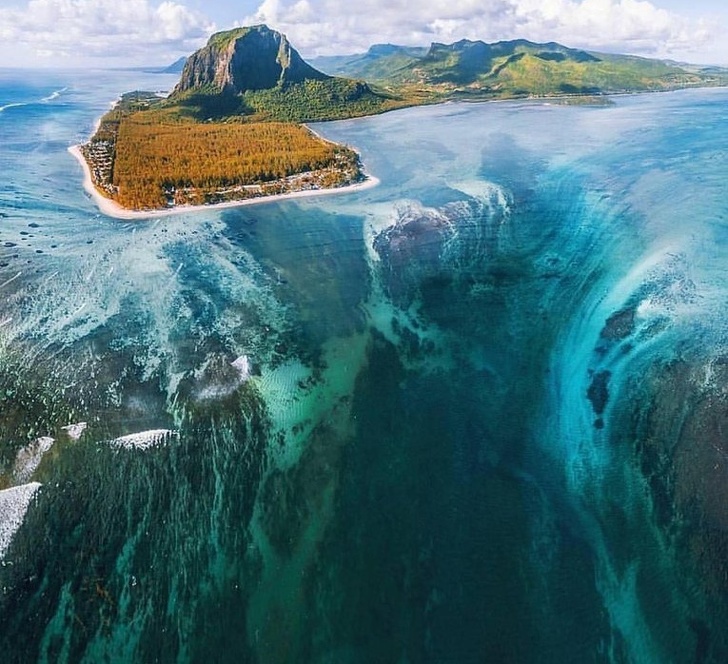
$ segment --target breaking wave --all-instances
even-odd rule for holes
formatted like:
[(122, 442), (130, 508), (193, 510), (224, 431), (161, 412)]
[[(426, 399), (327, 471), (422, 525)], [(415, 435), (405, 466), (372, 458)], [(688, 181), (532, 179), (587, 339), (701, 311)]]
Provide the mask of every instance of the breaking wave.
[(0, 491), (0, 559), (4, 558), (16, 533), (22, 525), (25, 515), (36, 492), (42, 484), (35, 482), (14, 487)]

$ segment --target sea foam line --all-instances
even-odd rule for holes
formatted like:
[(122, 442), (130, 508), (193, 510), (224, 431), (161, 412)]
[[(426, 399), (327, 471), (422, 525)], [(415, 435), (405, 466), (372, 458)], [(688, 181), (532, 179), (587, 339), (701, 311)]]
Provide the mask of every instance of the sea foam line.
[(242, 355), (230, 364), (238, 371), (241, 382), (245, 382), (250, 378), (251, 374), (251, 366), (249, 358), (247, 355)]
[(69, 87), (64, 87), (64, 88), (54, 91), (49, 95), (40, 100), (44, 102), (49, 102), (54, 100), (61, 96), (61, 94), (67, 91)]
[(21, 107), (29, 105), (28, 103), (16, 102), (12, 103), (9, 103), (0, 107), (0, 112), (2, 112), (6, 110), (7, 109), (15, 107)]
[(53, 445), (55, 441), (52, 437), (46, 436), (39, 438), (33, 442), (19, 450), (16, 457), (13, 469), (13, 474), (17, 481), (26, 482), (33, 474), (40, 464), (44, 455)]
[(81, 436), (88, 426), (87, 422), (80, 422), (61, 427), (67, 434), (72, 440), (78, 440)]
[(13, 538), (22, 524), (34, 494), (42, 484), (34, 482), (0, 491), (0, 559), (4, 558)]
[(0, 283), (0, 288), (2, 288), (8, 285), (14, 281), (19, 277), (21, 276), (22, 272), (23, 271), (19, 272), (14, 276), (1, 284)]
[[(41, 102), (46, 103), (53, 101), (59, 97), (70, 88), (64, 86), (64, 88), (54, 91), (47, 96), (40, 99)], [(4, 105), (0, 106), (0, 113), (5, 111), (7, 109), (17, 107), (23, 107), (29, 105), (34, 102), (11, 102)]]
[(163, 429), (155, 429), (131, 434), (120, 437), (110, 441), (110, 445), (120, 448), (129, 449), (142, 449), (142, 450), (161, 445), (165, 443), (172, 438), (179, 438), (179, 431)]

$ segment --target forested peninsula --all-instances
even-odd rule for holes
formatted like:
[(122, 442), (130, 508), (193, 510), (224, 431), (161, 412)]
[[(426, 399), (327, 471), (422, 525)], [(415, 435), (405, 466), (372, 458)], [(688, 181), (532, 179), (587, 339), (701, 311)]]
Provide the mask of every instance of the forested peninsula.
[(103, 117), (89, 142), (79, 147), (95, 190), (125, 210), (148, 211), (171, 209), (181, 205), (200, 205), (249, 200), (265, 196), (343, 187), (363, 182), (366, 178), (355, 150), (326, 141), (304, 126), (303, 122), (365, 115), (390, 106), (388, 96), (373, 93), (366, 84), (346, 78), (328, 76), (307, 65), (283, 35), (262, 25), (214, 34), (206, 46), (188, 58), (177, 86), (166, 99), (148, 92), (129, 92)]
[(74, 152), (84, 160), (93, 190), (126, 211), (172, 210), (181, 205), (204, 205), (244, 201), (268, 196), (341, 188), (364, 182), (367, 178), (357, 153), (349, 147), (333, 144), (316, 135), (302, 123), (366, 116), (407, 106), (460, 99), (479, 100), (533, 97), (555, 97), (591, 103), (609, 93), (665, 90), (696, 86), (725, 85), (728, 81), (726, 70), (691, 67), (657, 60), (584, 52), (554, 43), (536, 44), (523, 40), (494, 43), (464, 40), (449, 45), (433, 43), (429, 49), (382, 45), (372, 47), (366, 54), (315, 60), (323, 72), (304, 61), (283, 35), (262, 25), (217, 33), (186, 61), (178, 84), (168, 97), (146, 92), (127, 93), (101, 120), (91, 139)]

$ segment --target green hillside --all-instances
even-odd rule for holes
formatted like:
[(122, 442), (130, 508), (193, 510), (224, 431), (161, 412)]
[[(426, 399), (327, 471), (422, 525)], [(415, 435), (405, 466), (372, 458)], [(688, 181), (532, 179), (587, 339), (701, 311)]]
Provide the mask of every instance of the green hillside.
[(327, 75), (305, 62), (282, 34), (261, 25), (222, 32), (212, 35), (207, 44), (187, 59), (180, 81), (169, 98), (157, 109), (171, 121), (176, 117), (201, 121), (217, 120), (229, 117), (252, 121), (284, 121), (297, 122), (338, 119), (381, 112), (402, 104), (394, 96), (378, 93), (362, 80)]
[(387, 44), (372, 45), (367, 53), (350, 56), (324, 56), (312, 59), (309, 62), (318, 69), (331, 75), (355, 78), (381, 84), (387, 84), (397, 80), (400, 75), (426, 55), (429, 49), (425, 47), (410, 47)]
[(398, 96), (375, 90), (362, 81), (338, 77), (323, 79), (308, 79), (299, 83), (286, 84), (258, 90), (246, 90), (238, 94), (217, 91), (204, 87), (182, 93), (157, 105), (156, 110), (168, 120), (183, 119), (202, 121), (233, 118), (237, 121), (255, 122), (268, 121), (300, 122), (334, 120), (376, 114), (402, 106), (405, 102)]
[(452, 98), (491, 98), (575, 94), (600, 94), (673, 89), (696, 86), (723, 85), (728, 82), (728, 71), (720, 68), (701, 68), (681, 65), (677, 63), (631, 56), (605, 54), (569, 48), (554, 42), (540, 44), (523, 40), (503, 41), (490, 44), (480, 41), (462, 40), (452, 44), (433, 43), (427, 50), (387, 45), (371, 48), (367, 53), (340, 58), (320, 58), (315, 62), (326, 71), (334, 71), (340, 75), (363, 78), (392, 92), (407, 96), (414, 93), (436, 100)]

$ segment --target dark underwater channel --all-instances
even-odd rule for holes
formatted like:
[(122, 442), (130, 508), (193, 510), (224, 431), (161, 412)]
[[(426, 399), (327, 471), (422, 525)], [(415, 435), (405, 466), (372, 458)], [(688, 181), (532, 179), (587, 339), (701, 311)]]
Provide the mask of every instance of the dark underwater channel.
[[(75, 198), (53, 213), (7, 206), (12, 217), (0, 219), (6, 253), (0, 275), (0, 491), (40, 482), (0, 565), (0, 646), (7, 662), (95, 662), (722, 662), (728, 660), (728, 494), (728, 365), (725, 352), (725, 99), (716, 92), (621, 100), (616, 108), (548, 108), (525, 104), (420, 109), (320, 128), (333, 139), (355, 143), (384, 184), (349, 199), (256, 206), (132, 225), (97, 219)], [(31, 222), (56, 234), (42, 258), (20, 244)], [(58, 236), (71, 218), (85, 239)]]

